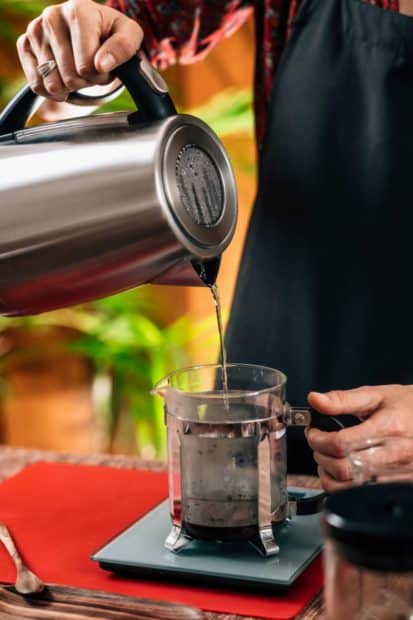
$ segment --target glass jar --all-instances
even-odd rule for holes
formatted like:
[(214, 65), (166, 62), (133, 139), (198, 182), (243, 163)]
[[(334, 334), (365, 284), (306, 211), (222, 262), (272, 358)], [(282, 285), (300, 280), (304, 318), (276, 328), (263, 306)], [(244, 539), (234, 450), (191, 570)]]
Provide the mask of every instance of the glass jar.
[(403, 438), (386, 438), (353, 445), (348, 455), (353, 467), (355, 487), (335, 493), (327, 499), (323, 518), (326, 537), (324, 556), (325, 570), (325, 600), (328, 620), (413, 620), (413, 465), (410, 458), (413, 439)]

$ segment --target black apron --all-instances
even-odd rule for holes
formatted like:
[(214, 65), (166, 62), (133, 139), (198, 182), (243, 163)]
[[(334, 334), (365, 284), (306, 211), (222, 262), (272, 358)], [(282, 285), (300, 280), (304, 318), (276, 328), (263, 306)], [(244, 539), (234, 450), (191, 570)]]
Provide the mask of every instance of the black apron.
[[(366, 384), (413, 383), (413, 18), (368, 5), (359, 0), (303, 0), (281, 61), (272, 95), (268, 129), (264, 145), (258, 194), (246, 242), (227, 338), (229, 361), (262, 364), (281, 369), (288, 375), (288, 400), (295, 405), (303, 405), (310, 390), (346, 389)], [(290, 472), (314, 471), (314, 464), (301, 429), (290, 429), (288, 458)]]

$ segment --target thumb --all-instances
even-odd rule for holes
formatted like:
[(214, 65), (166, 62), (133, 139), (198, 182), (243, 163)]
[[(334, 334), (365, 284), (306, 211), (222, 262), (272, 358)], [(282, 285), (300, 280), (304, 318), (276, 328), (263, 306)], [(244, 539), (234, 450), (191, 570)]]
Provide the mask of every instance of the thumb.
[(119, 14), (113, 21), (107, 37), (103, 44), (95, 54), (94, 62), (97, 72), (102, 73), (108, 73), (131, 58), (137, 52), (141, 45), (143, 37), (143, 32), (140, 26), (135, 22), (126, 16)]
[(362, 387), (354, 389), (342, 391), (336, 390), (325, 393), (311, 392), (308, 397), (309, 404), (315, 409), (322, 413), (331, 415), (350, 414), (361, 416), (368, 416), (380, 406), (384, 399), (385, 394), (380, 387)]

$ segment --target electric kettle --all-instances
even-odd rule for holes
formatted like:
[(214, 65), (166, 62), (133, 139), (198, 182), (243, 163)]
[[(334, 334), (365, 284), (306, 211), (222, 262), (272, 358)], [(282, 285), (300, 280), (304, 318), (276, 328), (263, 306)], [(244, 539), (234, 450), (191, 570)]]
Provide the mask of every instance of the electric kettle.
[[(23, 129), (38, 98), (26, 85), (0, 114), (0, 315), (28, 315), (84, 302), (147, 283), (213, 285), (218, 272), (220, 256), (233, 237), (237, 218), (237, 192), (233, 173), (224, 147), (210, 128), (197, 118), (177, 113), (164, 81), (142, 54), (134, 57), (114, 72), (129, 92), (139, 111), (96, 115)], [(71, 102), (97, 105), (101, 100), (81, 93), (72, 93)]]

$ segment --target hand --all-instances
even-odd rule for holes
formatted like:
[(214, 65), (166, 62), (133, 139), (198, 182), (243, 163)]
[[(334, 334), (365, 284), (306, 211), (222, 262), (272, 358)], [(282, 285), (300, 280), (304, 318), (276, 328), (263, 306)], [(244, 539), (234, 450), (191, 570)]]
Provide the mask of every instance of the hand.
[[(30, 23), (25, 34), (18, 39), (17, 46), (20, 60), (27, 79), (33, 91), (37, 94), (56, 101), (66, 101), (69, 92), (97, 84), (102, 85), (112, 81), (110, 74), (112, 70), (129, 59), (140, 47), (144, 33), (137, 23), (120, 12), (90, 0), (70, 0), (61, 4), (47, 7), (42, 14)], [(58, 68), (43, 80), (38, 74), (37, 65), (49, 60), (55, 60)]]
[(321, 413), (328, 415), (353, 414), (363, 419), (362, 424), (331, 433), (324, 432), (311, 427), (306, 430), (306, 436), (318, 466), (319, 477), (324, 489), (328, 492), (333, 492), (352, 485), (353, 475), (352, 468), (347, 456), (349, 446), (354, 443), (387, 437), (401, 438), (398, 444), (398, 449), (384, 449), (381, 457), (384, 464), (413, 462), (413, 441), (402, 440), (413, 436), (413, 386), (390, 385), (386, 386), (363, 387), (346, 391), (335, 391), (324, 394), (312, 392), (308, 398), (309, 404)]

